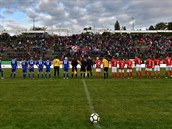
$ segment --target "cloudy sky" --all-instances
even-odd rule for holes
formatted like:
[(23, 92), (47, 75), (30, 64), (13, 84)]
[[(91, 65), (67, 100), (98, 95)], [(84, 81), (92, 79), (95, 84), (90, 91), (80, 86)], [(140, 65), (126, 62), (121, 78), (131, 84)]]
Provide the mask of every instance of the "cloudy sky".
[(147, 28), (151, 25), (154, 25), (159, 22), (163, 21), (165, 22), (172, 21), (172, 0), (0, 0), (0, 30), (6, 29), (7, 30), (11, 30), (28, 29), (32, 27), (33, 23), (33, 19), (35, 19), (35, 26), (43, 26), (49, 29), (60, 28), (83, 28), (89, 26), (96, 28), (108, 28), (113, 29), (113, 26), (116, 20), (118, 20), (121, 26), (126, 26), (129, 31), (132, 27), (132, 16), (135, 21), (134, 25), (135, 29)]

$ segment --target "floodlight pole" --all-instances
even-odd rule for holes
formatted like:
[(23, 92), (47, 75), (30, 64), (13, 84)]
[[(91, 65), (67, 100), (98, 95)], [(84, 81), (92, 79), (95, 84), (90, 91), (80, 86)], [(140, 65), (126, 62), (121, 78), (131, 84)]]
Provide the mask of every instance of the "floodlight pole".
[(132, 29), (134, 32), (134, 24), (135, 20), (133, 16), (132, 18)]
[(35, 27), (35, 17), (33, 17), (33, 31)]

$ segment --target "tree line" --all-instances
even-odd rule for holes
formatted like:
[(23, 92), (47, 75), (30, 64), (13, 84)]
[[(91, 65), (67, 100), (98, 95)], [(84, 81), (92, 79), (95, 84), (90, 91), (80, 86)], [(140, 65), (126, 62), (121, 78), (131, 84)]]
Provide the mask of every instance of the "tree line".
[[(172, 30), (172, 22), (160, 22), (155, 25), (151, 25), (147, 30)], [(117, 20), (114, 25), (114, 30), (126, 30), (126, 27), (124, 26), (121, 27), (119, 21)]]

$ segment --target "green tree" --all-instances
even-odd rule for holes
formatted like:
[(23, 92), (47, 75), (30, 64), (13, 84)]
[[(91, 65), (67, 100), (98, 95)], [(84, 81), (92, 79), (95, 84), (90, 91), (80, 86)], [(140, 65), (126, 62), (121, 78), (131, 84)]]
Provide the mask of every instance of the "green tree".
[(35, 28), (31, 28), (31, 30), (40, 31), (44, 31), (48, 28), (44, 27), (33, 27)]
[(120, 25), (118, 21), (119, 20), (117, 20), (114, 26), (114, 30), (120, 30)]
[(123, 30), (127, 30), (125, 25), (123, 28)]
[(172, 30), (172, 22), (168, 22), (167, 28), (168, 30)]
[(123, 30), (126, 30), (126, 27), (124, 26), (123, 25), (121, 29)]
[(149, 30), (155, 30), (154, 26), (151, 25), (149, 28)]
[(167, 24), (163, 22), (159, 22), (161, 23), (157, 23), (155, 26), (155, 30), (165, 30), (167, 28)]

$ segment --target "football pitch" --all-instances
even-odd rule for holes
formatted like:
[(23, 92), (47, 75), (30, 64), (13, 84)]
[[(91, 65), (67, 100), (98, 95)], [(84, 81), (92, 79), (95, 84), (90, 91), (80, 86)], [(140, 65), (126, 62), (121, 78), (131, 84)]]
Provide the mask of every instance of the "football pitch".
[(60, 73), (61, 77), (56, 79), (38, 79), (36, 74), (34, 79), (22, 79), (21, 69), (18, 69), (16, 79), (9, 79), (10, 69), (4, 69), (5, 80), (0, 80), (0, 129), (92, 129), (97, 128), (92, 125), (89, 120), (89, 117), (93, 110), (100, 115), (100, 128), (103, 129), (172, 129), (172, 79), (165, 79), (164, 77), (165, 71), (162, 70), (162, 78), (158, 79), (150, 78), (152, 79), (147, 79), (144, 77), (141, 79), (132, 78), (134, 79), (112, 79), (109, 73), (109, 79), (92, 79), (87, 78), (83, 79), (69, 77), (68, 81), (62, 78), (62, 71)]

